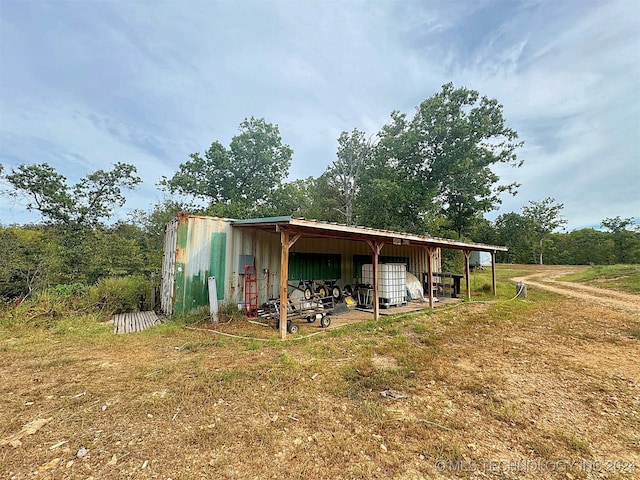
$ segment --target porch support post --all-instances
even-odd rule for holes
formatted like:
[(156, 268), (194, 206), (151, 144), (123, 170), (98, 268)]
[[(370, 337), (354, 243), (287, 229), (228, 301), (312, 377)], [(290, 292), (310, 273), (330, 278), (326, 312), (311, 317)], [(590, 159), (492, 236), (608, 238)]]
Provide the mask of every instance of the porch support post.
[(280, 229), (281, 239), (281, 257), (280, 280), (280, 297), (279, 328), (281, 339), (285, 339), (287, 332), (287, 317), (288, 295), (288, 270), (289, 250), (292, 245), (300, 238), (301, 234), (290, 235), (290, 232), (285, 229)]
[(371, 241), (367, 240), (367, 243), (370, 247), (372, 251), (373, 260), (372, 264), (373, 268), (373, 285), (374, 319), (376, 322), (379, 318), (379, 290), (378, 286), (379, 280), (379, 268), (378, 264), (380, 251), (381, 251), (385, 243), (376, 241)]
[(427, 274), (427, 283), (429, 303), (430, 308), (434, 308), (433, 283), (433, 264), (432, 266), (434, 249), (433, 247), (425, 247), (428, 255)]
[(469, 250), (464, 250), (465, 262), (465, 270), (466, 292), (466, 296), (467, 300), (470, 300), (471, 296), (470, 279), (470, 261), (471, 251)]
[(496, 280), (496, 264), (495, 260), (496, 256), (496, 252), (494, 249), (491, 253), (491, 258), (492, 280), (492, 285), (493, 295), (495, 296), (497, 295)]

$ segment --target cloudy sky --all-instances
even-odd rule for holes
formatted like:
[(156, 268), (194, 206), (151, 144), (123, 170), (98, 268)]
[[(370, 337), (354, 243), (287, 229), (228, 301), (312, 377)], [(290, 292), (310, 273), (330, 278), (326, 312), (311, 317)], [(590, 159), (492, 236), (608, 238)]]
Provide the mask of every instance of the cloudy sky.
[[(279, 125), (283, 140), (295, 150), (289, 179), (320, 175), (334, 158), (339, 132), (356, 128), (374, 134), (386, 123), (393, 109), (412, 115), (417, 105), (450, 82), (499, 100), (508, 123), (526, 143), (518, 155), (526, 162), (522, 168), (499, 168), (502, 181), (522, 183), (518, 196), (505, 198), (501, 210), (487, 216), (520, 210), (527, 202), (551, 196), (563, 204), (569, 230), (598, 225), (605, 217), (640, 217), (640, 0), (545, 0), (259, 1), (0, 0), (0, 163), (9, 171), (19, 165), (47, 162), (74, 183), (82, 176), (118, 161), (136, 165), (144, 183), (128, 199), (118, 218), (135, 208), (147, 210), (164, 196), (155, 186), (162, 176), (171, 176), (192, 152), (203, 151), (216, 139), (227, 146), (245, 117), (256, 116)], [(26, 214), (23, 205), (1, 196), (0, 223), (26, 223), (37, 218)]]

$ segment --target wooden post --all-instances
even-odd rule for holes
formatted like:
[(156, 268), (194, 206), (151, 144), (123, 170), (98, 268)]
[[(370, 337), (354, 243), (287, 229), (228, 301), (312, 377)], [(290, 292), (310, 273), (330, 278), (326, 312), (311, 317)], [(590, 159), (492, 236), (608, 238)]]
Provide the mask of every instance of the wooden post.
[(280, 310), (279, 314), (280, 322), (279, 328), (281, 339), (285, 339), (287, 332), (287, 318), (288, 296), (288, 260), (290, 247), (299, 239), (301, 235), (297, 234), (291, 237), (286, 229), (281, 229), (281, 249), (280, 288)]
[(433, 264), (432, 266), (433, 259), (433, 255), (434, 249), (431, 247), (426, 247), (427, 252), (428, 256), (428, 263), (427, 268), (428, 266), (427, 277), (427, 283), (429, 303), (430, 308), (434, 308), (433, 285)]
[(280, 301), (279, 324), (280, 338), (285, 339), (286, 337), (287, 310), (288, 296), (288, 266), (289, 244), (289, 233), (283, 229), (281, 231), (281, 253), (280, 282)]
[(495, 250), (491, 252), (491, 257), (492, 265), (491, 263), (492, 273), (492, 283), (493, 295), (497, 297), (496, 278), (496, 264), (495, 259), (496, 255), (496, 251)]
[(466, 294), (467, 300), (470, 300), (471, 296), (470, 277), (470, 261), (471, 251), (469, 250), (464, 250), (465, 262), (465, 270), (466, 290)]
[(373, 270), (373, 295), (374, 319), (376, 322), (379, 318), (379, 290), (378, 286), (379, 280), (379, 270), (378, 265), (379, 255), (385, 243), (381, 242), (378, 242), (366, 240), (368, 244), (372, 250), (373, 256), (373, 260), (372, 264)]

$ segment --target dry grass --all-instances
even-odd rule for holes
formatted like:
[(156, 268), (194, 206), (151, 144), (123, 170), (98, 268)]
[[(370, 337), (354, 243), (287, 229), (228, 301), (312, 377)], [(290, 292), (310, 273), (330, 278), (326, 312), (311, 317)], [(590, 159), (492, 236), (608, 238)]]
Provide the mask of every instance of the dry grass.
[[(0, 446), (0, 470), (3, 478), (171, 478), (175, 479), (232, 478), (476, 478), (480, 472), (439, 471), (439, 460), (451, 465), (476, 465), (487, 478), (636, 478), (640, 469), (640, 348), (637, 316), (534, 291), (527, 302), (467, 303), (431, 314), (414, 314), (355, 325), (297, 341), (277, 342), (236, 339), (170, 325), (139, 334), (112, 336), (109, 326), (94, 328), (88, 336), (68, 322), (64, 329), (0, 330), (0, 440), (13, 434), (36, 418), (53, 418), (35, 434), (23, 437), (21, 447)], [(487, 462), (527, 460), (604, 462), (618, 460), (635, 462), (637, 472), (595, 474), (576, 467), (570, 472), (490, 469)], [(264, 335), (264, 328), (236, 320), (223, 328), (226, 332), (251, 337)], [(402, 398), (380, 396), (383, 391), (392, 391)], [(83, 447), (89, 451), (83, 459), (75, 455)]]

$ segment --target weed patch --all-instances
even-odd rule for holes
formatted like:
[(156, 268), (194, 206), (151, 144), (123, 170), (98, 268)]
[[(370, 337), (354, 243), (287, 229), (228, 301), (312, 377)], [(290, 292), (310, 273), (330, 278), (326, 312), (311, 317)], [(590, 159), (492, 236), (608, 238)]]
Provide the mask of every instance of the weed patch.
[(562, 431), (556, 431), (555, 434), (556, 438), (570, 451), (574, 453), (582, 456), (589, 457), (593, 454), (590, 446), (588, 442), (574, 433), (569, 433)]

